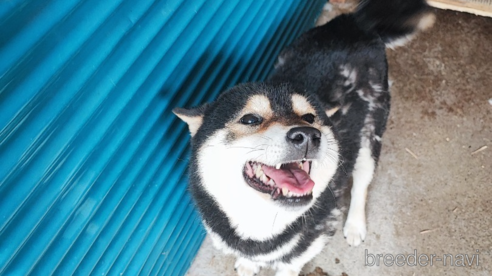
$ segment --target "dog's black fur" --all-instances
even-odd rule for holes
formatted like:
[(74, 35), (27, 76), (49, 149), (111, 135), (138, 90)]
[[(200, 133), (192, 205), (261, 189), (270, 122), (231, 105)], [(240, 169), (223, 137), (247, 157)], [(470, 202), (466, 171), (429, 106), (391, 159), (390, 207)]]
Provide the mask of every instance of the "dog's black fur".
[[(205, 224), (229, 246), (245, 257), (268, 253), (278, 248), (290, 240), (296, 233), (302, 233), (300, 243), (278, 261), (288, 262), (306, 250), (313, 240), (322, 234), (333, 235), (335, 229), (329, 227), (325, 222), (334, 219), (329, 212), (335, 208), (342, 189), (346, 187), (353, 170), (362, 139), (367, 139), (373, 157), (377, 163), (381, 148), (381, 138), (384, 132), (390, 108), (390, 97), (388, 83), (388, 69), (385, 50), (387, 44), (412, 34), (417, 30), (419, 17), (428, 12), (429, 8), (424, 0), (369, 0), (362, 3), (355, 13), (340, 16), (322, 26), (309, 30), (282, 52), (275, 70), (269, 79), (263, 83), (241, 84), (222, 94), (217, 101), (192, 110), (178, 109), (176, 113), (192, 116), (203, 116), (203, 123), (192, 140), (193, 151), (197, 152), (207, 137), (211, 136), (217, 129), (222, 127), (241, 109), (252, 94), (266, 95), (274, 105), (273, 109), (280, 114), (292, 113), (290, 97), (294, 92), (307, 96), (311, 104), (316, 107), (317, 116), (323, 120), (325, 125), (332, 126), (336, 138), (339, 144), (339, 154), (342, 161), (329, 185), (330, 189), (326, 189), (318, 199), (315, 207), (303, 217), (299, 218), (282, 233), (266, 241), (259, 241), (241, 238), (231, 226), (228, 218), (213, 199), (200, 184), (196, 154), (192, 157), (190, 167), (190, 189), (203, 219)], [(340, 108), (330, 117), (326, 116), (325, 111), (334, 108)]]
[[(275, 83), (289, 83), (297, 90), (315, 94), (324, 105), (326, 109), (349, 106), (347, 113), (337, 112), (330, 118), (338, 131), (340, 146), (340, 154), (343, 158), (343, 168), (346, 174), (351, 175), (361, 139), (360, 134), (365, 118), (371, 113), (375, 129), (374, 134), (382, 138), (390, 108), (390, 96), (388, 86), (388, 69), (385, 50), (385, 44), (377, 32), (369, 32), (360, 28), (354, 14), (340, 15), (327, 24), (308, 31), (283, 52), (280, 57), (287, 66), (279, 64), (268, 82)], [(379, 107), (373, 110), (369, 110), (369, 102), (361, 98), (357, 93), (352, 93), (358, 90), (363, 90), (368, 96), (375, 97), (374, 102)], [(350, 72), (357, 69), (358, 74), (353, 82), (339, 72), (342, 66), (349, 66)], [(381, 146), (380, 141), (372, 139), (371, 144), (373, 157), (378, 160)], [(370, 83), (381, 86), (381, 93), (374, 91)], [(342, 187), (346, 184), (338, 180), (335, 185)]]

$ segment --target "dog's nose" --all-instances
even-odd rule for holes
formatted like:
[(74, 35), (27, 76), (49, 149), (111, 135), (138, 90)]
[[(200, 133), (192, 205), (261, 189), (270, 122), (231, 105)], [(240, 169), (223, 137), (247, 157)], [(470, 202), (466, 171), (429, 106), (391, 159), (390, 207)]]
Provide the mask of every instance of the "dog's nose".
[(287, 141), (294, 145), (295, 147), (300, 148), (305, 148), (307, 145), (310, 150), (318, 148), (321, 138), (321, 133), (318, 129), (311, 127), (296, 127), (289, 130), (287, 134)]

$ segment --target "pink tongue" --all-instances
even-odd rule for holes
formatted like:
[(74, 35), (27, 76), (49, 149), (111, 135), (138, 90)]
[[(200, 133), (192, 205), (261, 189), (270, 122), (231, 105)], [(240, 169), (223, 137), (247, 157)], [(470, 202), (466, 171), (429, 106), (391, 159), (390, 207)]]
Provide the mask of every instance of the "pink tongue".
[[(298, 167), (294, 164), (289, 164), (286, 168), (276, 169), (276, 168), (264, 165), (262, 167), (264, 173), (269, 177), (273, 179), (278, 187), (283, 188), (284, 187), (297, 194), (303, 194), (307, 192), (311, 191), (315, 183), (311, 179), (306, 171)], [(305, 164), (305, 169), (309, 171), (309, 165)]]

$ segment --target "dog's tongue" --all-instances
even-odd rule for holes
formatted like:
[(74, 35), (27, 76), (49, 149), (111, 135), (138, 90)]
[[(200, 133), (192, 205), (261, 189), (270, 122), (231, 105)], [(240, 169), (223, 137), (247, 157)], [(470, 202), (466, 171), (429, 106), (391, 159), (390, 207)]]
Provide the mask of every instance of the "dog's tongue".
[(274, 167), (266, 166), (267, 165), (262, 166), (263, 171), (269, 178), (273, 179), (278, 187), (282, 188), (286, 188), (295, 193), (299, 194), (303, 194), (307, 192), (311, 191), (315, 183), (311, 179), (308, 173), (310, 168), (309, 162), (304, 162), (302, 170), (298, 165), (294, 163), (283, 165), (279, 170)]

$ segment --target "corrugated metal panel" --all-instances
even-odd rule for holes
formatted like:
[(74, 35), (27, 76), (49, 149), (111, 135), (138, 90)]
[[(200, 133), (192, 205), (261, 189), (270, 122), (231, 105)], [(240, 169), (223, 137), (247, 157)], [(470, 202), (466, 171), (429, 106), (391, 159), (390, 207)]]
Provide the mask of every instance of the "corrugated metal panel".
[(137, 1), (63, 0), (28, 1), (13, 0), (0, 2), (0, 232), (0, 274), (9, 275), (87, 275), (124, 274), (131, 275), (183, 275), (203, 240), (204, 232), (186, 189), (186, 168), (188, 156), (188, 136), (186, 127), (169, 112), (174, 106), (191, 106), (214, 99), (219, 92), (239, 82), (262, 79), (267, 76), (280, 49), (314, 23), (314, 19), (325, 1), (283, 0), (254, 1), (228, 0), (141, 0)]

